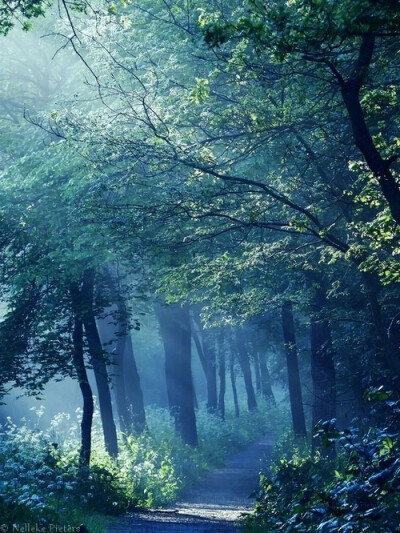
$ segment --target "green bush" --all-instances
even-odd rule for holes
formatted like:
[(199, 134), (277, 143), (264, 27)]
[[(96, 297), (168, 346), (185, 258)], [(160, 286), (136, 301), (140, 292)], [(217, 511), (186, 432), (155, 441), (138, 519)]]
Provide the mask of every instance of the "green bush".
[(90, 469), (85, 470), (79, 467), (79, 424), (81, 413), (78, 409), (76, 421), (66, 414), (56, 415), (46, 432), (30, 428), (25, 422), (19, 427), (10, 420), (0, 429), (0, 515), (5, 523), (32, 523), (39, 524), (58, 523), (76, 525), (84, 521), (83, 517), (94, 516), (98, 513), (117, 514), (130, 509), (163, 506), (175, 500), (183, 489), (199, 481), (207, 469), (220, 463), (226, 455), (248, 443), (266, 430), (265, 414), (259, 413), (247, 413), (237, 419), (228, 415), (224, 423), (217, 415), (211, 415), (201, 408), (198, 413), (199, 448), (195, 449), (183, 444), (174, 429), (174, 425), (167, 410), (152, 408), (147, 412), (149, 431), (138, 438), (120, 435), (120, 453), (116, 459), (111, 459), (105, 451), (99, 417), (94, 418), (92, 456)]
[[(281, 441), (275, 454), (273, 464), (269, 472), (261, 475), (259, 496), (253, 514), (245, 520), (247, 531), (264, 531), (336, 533), (385, 532), (397, 530), (400, 518), (400, 434), (387, 428), (371, 428), (364, 434), (355, 427), (338, 432), (333, 421), (328, 421), (317, 426), (315, 435), (322, 445), (321, 451), (312, 455), (308, 447), (303, 444), (290, 446), (287, 440)], [(384, 419), (391, 421), (394, 428), (393, 413), (399, 412), (399, 403), (387, 401), (392, 413)], [(324, 452), (324, 445), (327, 449), (336, 447), (336, 456), (328, 457)]]

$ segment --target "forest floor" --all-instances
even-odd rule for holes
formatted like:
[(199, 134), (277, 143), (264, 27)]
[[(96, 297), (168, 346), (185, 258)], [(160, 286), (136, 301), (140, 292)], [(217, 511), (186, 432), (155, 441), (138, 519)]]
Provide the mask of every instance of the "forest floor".
[(232, 533), (240, 531), (237, 521), (243, 513), (249, 513), (252, 509), (258, 484), (258, 475), (268, 462), (273, 444), (271, 438), (266, 436), (243, 450), (229, 457), (226, 461), (224, 466), (210, 471), (200, 485), (191, 488), (172, 508), (136, 513), (121, 517), (110, 526), (107, 533), (184, 533), (188, 532), (201, 533)]

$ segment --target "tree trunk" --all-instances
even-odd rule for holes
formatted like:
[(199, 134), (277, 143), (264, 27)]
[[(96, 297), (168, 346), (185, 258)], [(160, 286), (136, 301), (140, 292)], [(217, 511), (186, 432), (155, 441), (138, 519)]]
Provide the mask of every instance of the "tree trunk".
[(111, 377), (118, 414), (119, 422), (122, 433), (126, 435), (131, 434), (139, 435), (146, 429), (146, 421), (142, 390), (135, 360), (130, 333), (127, 320), (127, 312), (125, 304), (122, 300), (117, 304), (118, 313), (109, 308), (109, 315), (97, 321), (104, 350), (108, 352), (112, 364), (109, 367), (109, 373)]
[(225, 403), (226, 381), (226, 363), (225, 356), (224, 335), (223, 328), (218, 333), (218, 363), (219, 385), (218, 408), (218, 412), (222, 419), (225, 420)]
[(255, 349), (253, 354), (254, 358), (254, 368), (255, 374), (256, 390), (257, 394), (261, 394), (261, 376), (260, 367), (259, 352)]
[[(203, 328), (199, 314), (193, 310), (192, 313), (193, 319), (193, 323), (197, 326), (199, 333), (193, 329), (192, 334), (201, 363), (206, 378), (207, 390), (207, 410), (211, 413), (215, 413), (218, 406), (217, 383), (217, 375), (216, 352), (214, 336), (212, 332)], [(200, 333), (201, 337), (202, 341), (200, 341)]]
[(175, 421), (175, 426), (183, 441), (193, 447), (197, 446), (198, 441), (194, 405), (194, 391), (191, 368), (191, 334), (190, 319), (188, 309), (177, 304), (173, 305), (156, 305), (156, 314), (159, 320), (161, 335), (164, 343), (167, 392), (170, 409)]
[[(84, 361), (83, 340), (83, 324), (79, 317), (75, 314), (73, 336), (73, 345), (74, 349), (73, 356), (73, 362), (82, 395), (83, 403), (83, 408), (81, 424), (81, 444), (79, 462), (82, 467), (89, 467), (91, 454), (91, 434), (94, 405), (92, 391), (90, 386)], [(72, 288), (71, 295), (74, 290)]]
[(207, 383), (207, 366), (205, 356), (203, 351), (203, 347), (200, 340), (199, 334), (193, 327), (192, 330), (192, 335), (200, 361), (204, 374)]
[(126, 338), (124, 356), (124, 372), (126, 396), (127, 406), (133, 426), (133, 431), (135, 435), (139, 435), (145, 431), (146, 427), (146, 419), (143, 395), (140, 380), (133, 349), (132, 339), (129, 331), (126, 331)]
[(238, 350), (239, 362), (242, 372), (244, 380), (247, 397), (247, 402), (249, 412), (256, 410), (257, 406), (256, 398), (253, 385), (249, 358), (249, 354), (246, 348), (243, 337), (243, 329), (241, 328), (237, 330), (236, 335), (237, 346)]
[(230, 361), (230, 377), (232, 392), (234, 403), (235, 416), (237, 419), (240, 415), (240, 410), (239, 406), (237, 390), (236, 386), (235, 365), (235, 352), (233, 349), (233, 343), (231, 344)]
[(389, 166), (398, 158), (394, 155), (385, 161), (381, 155), (375, 144), (368, 127), (360, 101), (360, 91), (368, 73), (373, 54), (375, 43), (375, 39), (373, 35), (368, 33), (363, 36), (361, 43), (358, 57), (352, 73), (349, 79), (345, 81), (340, 77), (338, 77), (341, 88), (342, 96), (351, 122), (355, 144), (363, 155), (368, 166), (378, 180), (382, 192), (389, 206), (393, 218), (399, 225), (400, 221), (400, 188)]
[(208, 330), (203, 329), (203, 350), (207, 365), (207, 409), (209, 413), (216, 413), (218, 405), (217, 384), (217, 375), (216, 352), (215, 340), (212, 332)]
[[(326, 290), (318, 279), (313, 288), (312, 307), (310, 331), (311, 363), (311, 372), (313, 388), (312, 426), (314, 427), (321, 421), (325, 421), (336, 419), (336, 376), (333, 358), (333, 350), (331, 333), (329, 321), (325, 314), (328, 305), (327, 301)], [(319, 444), (318, 439), (312, 439), (313, 452)], [(334, 448), (329, 448), (333, 452)]]
[(389, 383), (398, 390), (400, 389), (400, 363), (399, 350), (392, 343), (388, 335), (388, 332), (384, 325), (381, 307), (378, 297), (376, 285), (374, 278), (370, 273), (363, 273), (363, 277), (370, 305), (372, 317), (379, 341), (379, 347), (382, 355), (381, 362), (386, 369), (389, 370), (390, 374)]
[(311, 317), (311, 325), (310, 329), (311, 339), (311, 372), (313, 384), (313, 427), (320, 421), (330, 420), (336, 417), (336, 378), (333, 357), (333, 351), (330, 327), (328, 319), (321, 314), (326, 306), (326, 294), (324, 288), (318, 287), (313, 300), (314, 311)]
[(109, 315), (98, 320), (97, 323), (102, 344), (104, 351), (108, 353), (108, 358), (111, 364), (108, 367), (108, 372), (111, 379), (114, 396), (118, 414), (119, 426), (123, 435), (127, 435), (131, 432), (129, 412), (127, 406), (124, 373), (124, 356), (126, 337), (118, 335), (118, 324), (114, 323), (117, 319), (111, 314), (112, 310), (108, 309)]
[(97, 387), (100, 411), (106, 449), (109, 454), (114, 457), (118, 455), (118, 448), (116, 427), (114, 422), (108, 376), (106, 364), (93, 310), (94, 282), (94, 269), (90, 268), (84, 272), (81, 292), (82, 306), (82, 319), (88, 343), (89, 352), (94, 373)]
[(112, 335), (116, 350), (116, 364), (119, 366), (115, 369), (116, 373), (116, 398), (121, 427), (124, 427), (126, 432), (140, 435), (146, 428), (146, 419), (143, 395), (133, 347), (131, 334), (129, 326), (129, 315), (125, 300), (121, 295), (122, 289), (118, 289), (118, 271), (110, 265), (103, 271), (117, 309), (117, 323), (111, 319), (109, 322), (113, 329)]
[(272, 388), (271, 384), (271, 380), (267, 364), (266, 358), (266, 354), (264, 350), (260, 350), (258, 354), (259, 358), (260, 367), (261, 387), (261, 391), (262, 395), (266, 400), (276, 406), (276, 400)]
[(306, 429), (300, 377), (299, 372), (298, 358), (294, 324), (292, 304), (290, 301), (285, 301), (282, 307), (282, 318), (283, 336), (286, 353), (288, 376), (288, 382), (289, 394), (292, 418), (293, 430), (296, 437), (306, 437)]

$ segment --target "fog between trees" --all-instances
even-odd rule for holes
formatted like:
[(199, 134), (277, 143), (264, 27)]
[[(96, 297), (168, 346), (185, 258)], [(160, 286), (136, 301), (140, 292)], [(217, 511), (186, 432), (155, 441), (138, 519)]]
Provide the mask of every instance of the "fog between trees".
[[(307, 439), (312, 457), (334, 458), (343, 431), (378, 431), (390, 428), (391, 450), (396, 448), (400, 360), (398, 226), (400, 220), (398, 170), (398, 27), (400, 10), (397, 1), (294, 2), (159, 2), (77, 5), (62, 3), (24, 33), (17, 26), (9, 31), (9, 12), (2, 20), (0, 112), (2, 301), (6, 307), (0, 327), (2, 370), (2, 392), (15, 388), (39, 396), (50, 381), (77, 380), (82, 396), (80, 467), (90, 466), (93, 411), (99, 411), (106, 451), (116, 458), (126, 437), (138, 438), (147, 432), (146, 409), (149, 405), (168, 407), (177, 435), (191, 448), (199, 447), (197, 418), (202, 409), (221, 420), (262, 409), (266, 418), (275, 416), (277, 402), (291, 418), (290, 428), (297, 439)], [(15, 9), (22, 22), (38, 15), (27, 1)]]

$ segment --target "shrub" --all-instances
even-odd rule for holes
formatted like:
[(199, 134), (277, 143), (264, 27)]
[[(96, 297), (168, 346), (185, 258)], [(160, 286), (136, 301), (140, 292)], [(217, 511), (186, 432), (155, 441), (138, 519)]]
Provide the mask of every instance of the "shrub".
[(105, 451), (100, 422), (97, 414), (94, 420), (92, 457), (90, 470), (80, 469), (78, 453), (80, 409), (75, 420), (66, 414), (56, 415), (46, 432), (30, 428), (25, 422), (19, 427), (10, 420), (0, 431), (0, 515), (5, 522), (45, 524), (51, 523), (78, 524), (83, 521), (82, 516), (99, 513), (115, 514), (137, 507), (145, 508), (165, 505), (175, 500), (184, 488), (198, 481), (207, 469), (222, 462), (223, 457), (249, 442), (266, 430), (265, 416), (260, 413), (247, 413), (238, 419), (228, 416), (225, 422), (215, 415), (210, 415), (204, 409), (198, 412), (199, 448), (195, 449), (183, 444), (174, 429), (174, 425), (167, 410), (152, 408), (147, 411), (149, 432), (139, 437), (120, 436), (120, 452), (118, 458), (112, 460)]
[[(400, 522), (400, 436), (398, 432), (390, 431), (386, 428), (371, 428), (364, 434), (358, 429), (353, 427), (340, 432), (336, 429), (332, 420), (321, 424), (316, 429), (316, 436), (325, 447), (337, 446), (337, 457), (329, 458), (319, 453), (312, 455), (306, 445), (293, 445), (282, 452), (282, 441), (278, 447), (278, 453), (269, 472), (262, 475), (260, 481), (260, 491), (253, 515), (245, 519), (247, 531), (317, 532), (321, 533), (336, 532), (349, 533), (393, 531)], [(399, 410), (399, 403), (387, 401), (387, 405), (393, 412), (385, 419), (392, 421), (394, 412)]]
[(29, 520), (33, 518), (39, 523), (54, 519), (68, 506), (73, 504), (74, 494), (78, 486), (73, 463), (67, 467), (59, 464), (58, 458), (59, 454), (58, 445), (50, 440), (41, 432), (29, 428), (25, 425), (18, 427), (9, 419), (0, 433), (0, 470), (1, 474), (0, 493), (0, 504), (2, 508), (2, 516), (6, 520)]

